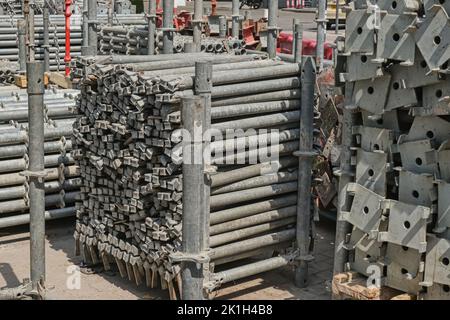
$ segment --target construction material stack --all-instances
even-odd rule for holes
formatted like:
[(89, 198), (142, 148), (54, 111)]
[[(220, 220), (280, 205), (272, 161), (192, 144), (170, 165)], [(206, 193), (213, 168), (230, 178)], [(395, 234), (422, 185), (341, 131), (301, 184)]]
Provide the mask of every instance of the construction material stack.
[[(108, 64), (95, 64), (86, 69), (91, 73), (81, 78), (81, 94), (78, 106), (79, 115), (74, 127), (74, 149), (72, 154), (80, 168), (83, 183), (80, 200), (77, 204), (77, 220), (75, 236), (78, 249), (88, 263), (102, 263), (107, 270), (116, 264), (122, 277), (127, 277), (138, 284), (145, 283), (150, 287), (168, 288), (172, 298), (176, 297), (175, 284), (180, 282), (180, 265), (169, 260), (169, 255), (181, 250), (182, 216), (183, 200), (182, 143), (183, 138), (180, 99), (194, 95), (194, 63), (200, 61), (213, 63), (211, 98), (212, 102), (211, 115), (206, 120), (214, 131), (211, 147), (213, 158), (208, 171), (213, 177), (209, 200), (210, 216), (209, 242), (210, 270), (227, 264), (263, 254), (268, 255), (292, 247), (296, 235), (297, 195), (297, 178), (298, 158), (291, 154), (299, 148), (299, 65), (264, 59), (259, 55), (216, 55), (204, 53), (182, 54), (140, 57), (138, 56), (122, 57), (129, 62), (133, 59), (148, 59), (148, 62), (118, 64), (116, 56), (110, 56)], [(292, 262), (297, 253), (281, 258), (283, 266)], [(212, 279), (211, 288), (216, 289), (227, 279)], [(280, 130), (275, 140), (269, 129)], [(279, 159), (274, 159), (273, 150), (279, 151)]]
[[(71, 136), (72, 132), (72, 126), (75, 120), (73, 113), (76, 98), (79, 92), (75, 90), (47, 90), (44, 97), (45, 116), (45, 141), (44, 145), (46, 174), (45, 178), (46, 204), (46, 219), (53, 219), (75, 215), (74, 205), (81, 183), (78, 170), (70, 153), (72, 146)], [(13, 90), (9, 88), (0, 92), (0, 228), (25, 224), (29, 223), (29, 214), (28, 181), (21, 173), (28, 168), (29, 162), (28, 151), (28, 110), (26, 90), (22, 89)]]
[(340, 254), (344, 247), (349, 258), (343, 260), (344, 266), (337, 265), (337, 270), (344, 268), (367, 276), (367, 285), (392, 288), (416, 298), (431, 299), (450, 299), (450, 221), (449, 217), (450, 167), (450, 121), (450, 82), (448, 78), (450, 53), (450, 5), (441, 1), (378, 1), (376, 5), (360, 1), (352, 1), (347, 9), (346, 36), (340, 47), (346, 60), (346, 69), (340, 76), (345, 83), (344, 124), (341, 181), (351, 181), (342, 185), (339, 205), (340, 217), (336, 247), (336, 261), (340, 261)]

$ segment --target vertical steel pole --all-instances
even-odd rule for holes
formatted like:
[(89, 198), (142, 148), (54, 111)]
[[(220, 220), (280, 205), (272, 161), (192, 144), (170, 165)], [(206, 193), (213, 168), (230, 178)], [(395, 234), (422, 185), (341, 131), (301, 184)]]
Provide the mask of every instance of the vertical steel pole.
[[(202, 154), (203, 136), (204, 104), (204, 99), (198, 96), (190, 96), (182, 99), (182, 116), (183, 126), (189, 135), (190, 139), (183, 138), (183, 200), (182, 239), (183, 253), (190, 255), (199, 255), (202, 251), (203, 247), (202, 242), (202, 232), (203, 216), (205, 215), (204, 206), (204, 166)], [(187, 300), (202, 300), (204, 280), (203, 264), (192, 261), (182, 261), (182, 299)]]
[(335, 10), (336, 8), (335, 17), (335, 33), (338, 34), (339, 30), (339, 15), (340, 5), (339, 1), (341, 0), (336, 0), (336, 6)]
[(30, 201), (30, 239), (31, 275), (32, 289), (39, 291), (44, 288), (45, 276), (45, 206), (44, 173), (44, 103), (43, 99), (44, 89), (44, 66), (43, 62), (29, 62), (27, 65), (27, 88), (28, 98), (29, 144), (28, 148), (29, 162), (28, 170), (26, 174), (29, 178), (29, 189), (28, 193)]
[(147, 45), (148, 51), (148, 55), (154, 55), (155, 53), (155, 46), (156, 24), (156, 0), (149, 0), (148, 21), (148, 41)]
[(239, 9), (239, 0), (232, 0), (232, 37), (235, 38), (239, 38), (239, 22), (240, 18)]
[(226, 16), (220, 16), (219, 19), (219, 37), (224, 38), (227, 36), (227, 21)]
[[(210, 149), (209, 145), (211, 140), (210, 132), (211, 124), (211, 102), (212, 80), (212, 62), (196, 62), (195, 67), (195, 94), (200, 96), (203, 100), (204, 114), (203, 124), (204, 140), (204, 149), (208, 153)], [(207, 250), (209, 247), (209, 228), (210, 224), (209, 221), (210, 213), (209, 215), (210, 183), (204, 183), (204, 201), (201, 213), (205, 213), (201, 217), (201, 232), (200, 236), (202, 237), (201, 244), (202, 242), (201, 251)], [(208, 168), (210, 163), (205, 163), (204, 167)]]
[(270, 59), (271, 58), (272, 59), (276, 57), (276, 50), (278, 31), (277, 25), (278, 9), (278, 0), (269, 0), (269, 15), (268, 20), (267, 51)]
[(28, 25), (28, 36), (29, 40), (28, 47), (28, 61), (33, 62), (35, 59), (35, 40), (34, 19), (34, 9), (31, 5), (29, 8)]
[(97, 29), (96, 25), (97, 15), (97, 0), (88, 0), (88, 37), (89, 55), (96, 55), (97, 53), (97, 45), (98, 47), (97, 40)]
[(185, 43), (184, 44), (184, 52), (187, 53), (192, 53), (196, 52), (196, 48), (195, 43), (191, 42), (187, 42)]
[(326, 36), (326, 0), (319, 0), (318, 5), (318, 18), (316, 19), (317, 27), (317, 31), (316, 52), (316, 65), (319, 71), (323, 70), (324, 47)]
[(108, 13), (108, 25), (111, 26), (113, 25), (113, 21), (114, 7), (114, 0), (110, 0), (109, 2)]
[(315, 93), (316, 71), (314, 60), (310, 57), (305, 60), (302, 70), (301, 79), (301, 99), (300, 122), (300, 131), (299, 152), (293, 153), (299, 157), (298, 182), (297, 217), (296, 239), (299, 252), (298, 263), (295, 275), (295, 284), (299, 287), (306, 287), (308, 284), (308, 263), (312, 258), (310, 250), (311, 240), (311, 190), (312, 168), (312, 162), (315, 155), (312, 148), (313, 144), (313, 128)]
[(45, 72), (49, 72), (50, 70), (49, 57), (49, 9), (47, 4), (44, 4), (43, 13), (43, 25), (44, 31), (43, 40), (44, 58), (44, 68)]
[(300, 19), (294, 19), (294, 53), (294, 59), (295, 63), (297, 63), (301, 64), (302, 62), (302, 51), (303, 31), (303, 27), (301, 23), (300, 24)]
[(89, 30), (88, 17), (88, 0), (83, 0), (82, 15), (82, 45), (81, 52), (82, 56), (89, 55), (89, 43), (88, 36), (89, 38), (89, 33), (88, 28)]
[(349, 82), (345, 84), (345, 104), (343, 110), (342, 137), (342, 148), (340, 158), (340, 165), (338, 193), (339, 199), (338, 210), (338, 215), (336, 225), (335, 252), (333, 273), (336, 274), (344, 272), (346, 263), (348, 258), (348, 252), (345, 248), (345, 245), (347, 236), (351, 231), (351, 224), (342, 219), (340, 210), (342, 197), (341, 196), (342, 191), (348, 183), (352, 182), (354, 175), (352, 171), (352, 166), (351, 162), (352, 156), (351, 149), (353, 146), (353, 139), (352, 128), (356, 121), (356, 113), (349, 107), (351, 104), (351, 98), (353, 95), (353, 83)]
[(24, 19), (20, 19), (17, 21), (18, 35), (18, 40), (19, 60), (19, 65), (20, 71), (26, 71), (26, 22)]
[(164, 0), (163, 3), (163, 52), (164, 54), (168, 54), (173, 53), (173, 16), (174, 4), (174, 0)]
[(196, 51), (196, 52), (200, 52), (201, 50), (201, 39), (203, 23), (203, 0), (194, 0), (194, 9), (193, 22), (192, 20), (193, 26), (193, 41), (195, 45)]

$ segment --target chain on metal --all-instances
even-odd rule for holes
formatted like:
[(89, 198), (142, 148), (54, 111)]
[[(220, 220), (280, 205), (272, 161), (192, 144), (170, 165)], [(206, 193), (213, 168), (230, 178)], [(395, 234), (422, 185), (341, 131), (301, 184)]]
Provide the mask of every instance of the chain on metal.
[(57, 71), (61, 70), (60, 69), (60, 59), (59, 55), (60, 51), (60, 48), (58, 40), (57, 31), (57, 25), (52, 23), (49, 24), (54, 28), (53, 35), (54, 35), (53, 40), (54, 47), (56, 48), (55, 57), (55, 59), (57, 67)]

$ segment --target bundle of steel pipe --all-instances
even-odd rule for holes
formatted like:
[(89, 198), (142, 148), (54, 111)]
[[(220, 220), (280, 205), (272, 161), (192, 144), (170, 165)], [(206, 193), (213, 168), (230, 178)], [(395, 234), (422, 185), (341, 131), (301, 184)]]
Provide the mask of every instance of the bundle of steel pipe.
[[(74, 149), (72, 153), (81, 171), (83, 184), (77, 208), (77, 220), (75, 236), (78, 249), (88, 263), (102, 262), (107, 270), (111, 263), (117, 264), (121, 275), (139, 284), (144, 283), (151, 287), (168, 288), (173, 298), (174, 281), (179, 281), (180, 266), (169, 258), (170, 254), (181, 249), (182, 219), (183, 198), (182, 141), (187, 138), (183, 129), (180, 101), (197, 93), (194, 78), (195, 62), (210, 62), (212, 66), (211, 112), (207, 119), (214, 139), (211, 143), (211, 196), (207, 197), (210, 209), (210, 231), (209, 238), (211, 267), (274, 251), (282, 252), (293, 244), (296, 234), (298, 158), (292, 153), (299, 149), (300, 68), (298, 64), (291, 64), (276, 60), (262, 59), (260, 55), (181, 54), (172, 55), (170, 61), (157, 60), (159, 56), (149, 56), (139, 62), (139, 56), (124, 57), (124, 63), (103, 64), (114, 57), (105, 58), (98, 64), (91, 65), (81, 85), (81, 98), (78, 107), (79, 116), (74, 126)], [(283, 264), (277, 260), (271, 266)]]
[(18, 63), (12, 62), (8, 60), (0, 60), (0, 84), (9, 84), (14, 83), (14, 75), (19, 68), (19, 67)]
[[(52, 89), (46, 91), (44, 95), (44, 129), (44, 161), (47, 172), (44, 185), (46, 193), (45, 204), (48, 211), (47, 218), (53, 219), (75, 214), (74, 206), (81, 184), (79, 171), (70, 152), (72, 148), (72, 126), (75, 120), (74, 110), (79, 91), (73, 90)], [(19, 90), (12, 93), (0, 92), (0, 228), (29, 223), (29, 215), (28, 182), (21, 172), (27, 169), (29, 164), (28, 151), (28, 96), (26, 90)]]
[[(99, 52), (103, 54), (115, 54), (138, 55), (147, 54), (148, 38), (148, 31), (144, 28), (139, 28), (132, 26), (103, 26), (99, 32)], [(246, 54), (245, 41), (233, 38), (212, 38), (203, 37), (201, 40), (201, 52), (222, 53), (227, 52), (237, 54)], [(185, 51), (185, 43), (193, 43), (193, 37), (188, 35), (182, 35), (175, 32), (173, 42), (173, 49), (174, 53), (180, 53)], [(155, 54), (162, 52), (163, 46), (163, 32), (157, 32), (155, 39)]]
[[(65, 66), (64, 60), (65, 50), (65, 26), (64, 15), (49, 15), (49, 43), (50, 71), (60, 70), (64, 70)], [(0, 15), (0, 59), (6, 59), (13, 62), (19, 62), (19, 32), (17, 24), (17, 20), (24, 17), (19, 15), (10, 16)], [(71, 45), (71, 58), (81, 56), (82, 36), (82, 15), (73, 15), (70, 17), (71, 31), (71, 35), (70, 39)], [(44, 59), (44, 21), (41, 15), (34, 15), (35, 58), (39, 61)], [(146, 23), (144, 16), (141, 14), (116, 14), (114, 23), (143, 27)], [(99, 23), (98, 28), (103, 24), (107, 24), (107, 15), (101, 14), (96, 18)]]

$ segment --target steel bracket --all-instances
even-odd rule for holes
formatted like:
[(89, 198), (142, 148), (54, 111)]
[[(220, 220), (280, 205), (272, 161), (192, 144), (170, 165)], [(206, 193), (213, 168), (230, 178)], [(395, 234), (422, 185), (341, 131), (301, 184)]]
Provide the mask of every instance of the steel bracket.
[(390, 171), (391, 166), (388, 162), (388, 154), (381, 151), (371, 152), (367, 152), (361, 149), (357, 148), (356, 159), (356, 177), (355, 182), (381, 196), (385, 197), (387, 189), (387, 172)]
[(395, 145), (399, 152), (401, 157), (402, 166), (404, 170), (406, 170), (418, 173), (424, 173), (435, 174), (437, 171), (437, 157), (436, 152), (433, 141), (428, 139), (404, 142), (404, 136), (400, 136), (397, 143), (399, 144)]
[(436, 187), (434, 183), (434, 179), (433, 175), (425, 173), (421, 174), (417, 174), (406, 170), (401, 170), (401, 168), (395, 169), (399, 171), (398, 196), (399, 201), (411, 204), (424, 206), (428, 207), (432, 206), (433, 202), (437, 200), (437, 192)]
[(430, 233), (427, 239), (428, 243), (428, 250), (426, 255), (425, 268), (425, 276), (423, 285), (428, 287), (436, 283), (449, 286), (450, 284), (450, 241), (447, 239), (437, 237), (431, 234)]
[(359, 108), (370, 112), (374, 114), (380, 115), (384, 113), (384, 109), (388, 95), (391, 76), (389, 75), (385, 75), (383, 76), (366, 80), (356, 81), (353, 93), (352, 100), (352, 105)]
[(170, 254), (169, 257), (170, 261), (175, 263), (178, 262), (185, 262), (183, 261), (193, 262), (199, 264), (208, 264), (210, 261), (210, 259), (208, 251), (205, 251), (198, 254), (194, 254), (186, 253), (179, 251), (181, 252), (175, 252)]
[(346, 33), (347, 35), (345, 41), (345, 52), (348, 54), (356, 52), (360, 53), (373, 54), (375, 49), (374, 46), (374, 29), (370, 27), (367, 21), (370, 20), (371, 12), (370, 14), (366, 8), (361, 10), (353, 10), (348, 12), (346, 20)]

